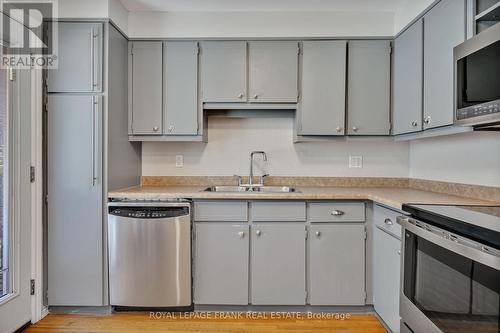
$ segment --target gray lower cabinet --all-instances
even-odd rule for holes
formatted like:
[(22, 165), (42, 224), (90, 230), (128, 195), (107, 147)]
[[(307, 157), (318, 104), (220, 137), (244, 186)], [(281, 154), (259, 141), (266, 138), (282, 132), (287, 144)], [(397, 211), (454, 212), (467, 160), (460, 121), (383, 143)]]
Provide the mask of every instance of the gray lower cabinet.
[(376, 311), (383, 320), (394, 333), (398, 333), (400, 326), (399, 306), (400, 276), (400, 260), (401, 240), (390, 234), (382, 228), (376, 226), (374, 233), (374, 265), (373, 263), (374, 271), (373, 277), (374, 287), (374, 306)]
[(163, 43), (163, 76), (164, 80), (163, 91), (163, 134), (170, 135), (198, 135), (198, 129), (199, 102), (198, 95), (198, 42), (171, 41)]
[(271, 223), (254, 224), (251, 228), (251, 292), (250, 303), (254, 305), (304, 305), (306, 301), (305, 266), (305, 225), (301, 223), (289, 224), (285, 222)]
[(195, 223), (194, 276), (194, 304), (248, 305), (249, 233), (249, 226), (245, 224), (236, 224), (211, 222), (205, 223)]
[(394, 45), (393, 94), (393, 134), (397, 135), (420, 131), (422, 130), (423, 94), (423, 19), (416, 22), (396, 39)]
[(207, 41), (201, 43), (201, 74), (202, 98), (203, 102), (247, 102), (247, 42), (243, 41)]
[(299, 47), (298, 42), (278, 41), (252, 41), (248, 43), (249, 65), (249, 101), (253, 103), (296, 103), (298, 96), (298, 59)]
[(47, 138), (47, 164), (48, 225), (47, 229), (48, 235), (47, 265), (48, 273), (48, 304), (52, 306), (103, 306), (103, 280), (102, 187), (102, 118), (101, 98), (97, 96), (61, 94), (49, 94), (47, 105)]
[(390, 94), (391, 52), (391, 41), (350, 41), (348, 44), (348, 83), (347, 102), (348, 108), (347, 113), (348, 135), (390, 135)]
[(374, 307), (376, 311), (392, 332), (399, 333), (400, 329), (399, 301), (400, 293), (400, 273), (401, 226), (396, 223), (396, 217), (402, 214), (381, 206), (374, 205), (373, 242), (373, 295)]
[(299, 135), (344, 135), (345, 111), (346, 57), (346, 41), (306, 41), (302, 43), (302, 83), (300, 104)]
[(365, 224), (339, 223), (334, 224), (318, 224), (309, 226), (309, 245), (308, 264), (309, 304), (314, 305), (365, 305), (366, 298), (365, 289)]
[[(102, 75), (103, 23), (92, 23), (58, 22), (58, 68), (50, 71), (49, 77), (47, 81), (47, 88), (49, 93), (56, 92), (102, 92)], [(49, 29), (53, 28), (49, 23)]]
[(163, 113), (162, 103), (163, 83), (162, 66), (163, 68), (163, 54), (162, 42), (146, 42), (138, 41), (129, 43), (129, 110), (130, 134), (135, 135), (159, 135), (162, 133)]
[(465, 0), (442, 0), (424, 16), (424, 125), (424, 129), (439, 127), (453, 124), (454, 112), (454, 71), (453, 48), (465, 40), (466, 32), (466, 7)]

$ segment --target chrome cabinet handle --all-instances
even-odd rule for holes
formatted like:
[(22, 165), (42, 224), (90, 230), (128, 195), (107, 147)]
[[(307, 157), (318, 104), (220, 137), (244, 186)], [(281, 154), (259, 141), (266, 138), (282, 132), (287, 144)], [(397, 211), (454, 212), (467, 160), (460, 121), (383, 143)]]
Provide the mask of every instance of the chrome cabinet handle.
[(432, 119), (430, 116), (426, 116), (424, 120), (425, 125), (426, 124), (430, 124)]
[(253, 98), (256, 99), (258, 99), (259, 95), (258, 94), (254, 94)]
[(355, 126), (353, 126), (352, 129), (354, 132), (358, 132), (359, 129)]
[(321, 234), (321, 232), (319, 231), (317, 231), (315, 232), (316, 238), (320, 238)]
[(240, 238), (244, 238), (245, 234), (243, 231), (242, 231), (238, 232), (239, 239)]
[(337, 127), (336, 128), (336, 132), (340, 133), (341, 132), (343, 128), (339, 126)]
[(96, 145), (97, 141), (96, 136), (97, 132), (96, 119), (97, 118), (96, 111), (98, 103), (97, 98), (96, 96), (92, 97), (92, 132), (92, 153), (91, 151), (92, 156), (91, 160), (92, 166), (92, 186), (95, 186), (97, 182), (96, 159), (97, 161), (96, 154)]
[(241, 93), (238, 95), (239, 100), (240, 99), (242, 99), (244, 95)]
[(90, 44), (90, 53), (91, 61), (90, 65), (91, 65), (90, 71), (91, 79), (91, 91), (94, 91), (95, 85), (94, 69), (95, 65), (94, 54), (94, 37), (95, 33), (94, 32), (94, 28), (91, 29)]
[(393, 223), (391, 219), (387, 218), (384, 220), (384, 222), (385, 224), (391, 226), (389, 225), (393, 225)]
[(346, 213), (340, 210), (333, 210), (331, 213), (332, 216), (341, 216), (345, 214)]
[(256, 234), (259, 238), (262, 234), (262, 231), (261, 230), (257, 230), (256, 233)]
[(156, 132), (160, 129), (159, 128), (158, 126), (154, 126), (153, 129), (154, 132)]
[(399, 255), (401, 255), (401, 250), (398, 250), (397, 253)]
[(413, 121), (411, 125), (414, 127), (417, 127), (418, 126), (418, 122), (417, 121)]
[(98, 86), (97, 82), (96, 81), (96, 60), (97, 56), (95, 51), (96, 49), (95, 45), (98, 35), (95, 28), (91, 28), (91, 44), (90, 48), (91, 56), (91, 91), (95, 91)]

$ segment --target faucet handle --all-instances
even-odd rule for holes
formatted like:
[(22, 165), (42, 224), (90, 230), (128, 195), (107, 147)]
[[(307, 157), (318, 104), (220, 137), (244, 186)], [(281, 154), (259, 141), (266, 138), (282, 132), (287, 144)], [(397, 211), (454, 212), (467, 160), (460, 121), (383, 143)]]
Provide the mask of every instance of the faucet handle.
[(264, 180), (265, 178), (271, 176), (268, 174), (263, 174), (260, 178), (261, 180), (261, 184), (264, 185)]
[(242, 176), (236, 175), (236, 174), (232, 176), (237, 177), (238, 181), (238, 186), (241, 186), (242, 184)]

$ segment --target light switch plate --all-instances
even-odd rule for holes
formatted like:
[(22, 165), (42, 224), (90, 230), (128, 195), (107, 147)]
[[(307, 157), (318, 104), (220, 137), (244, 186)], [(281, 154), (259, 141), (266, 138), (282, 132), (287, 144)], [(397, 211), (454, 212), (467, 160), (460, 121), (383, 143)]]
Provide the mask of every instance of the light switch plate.
[(361, 156), (349, 156), (349, 168), (362, 168), (363, 166), (363, 157)]
[(178, 168), (182, 168), (184, 164), (183, 159), (183, 155), (176, 155), (175, 162), (175, 166)]

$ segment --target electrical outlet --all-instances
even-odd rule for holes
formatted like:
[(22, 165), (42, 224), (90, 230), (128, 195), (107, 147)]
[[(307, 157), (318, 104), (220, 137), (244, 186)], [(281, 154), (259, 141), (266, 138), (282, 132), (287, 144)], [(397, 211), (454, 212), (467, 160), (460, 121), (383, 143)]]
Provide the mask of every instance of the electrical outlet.
[(349, 156), (349, 168), (362, 168), (363, 166), (363, 157), (361, 156)]
[(175, 166), (178, 168), (182, 168), (184, 164), (183, 157), (183, 155), (176, 155), (175, 160)]

